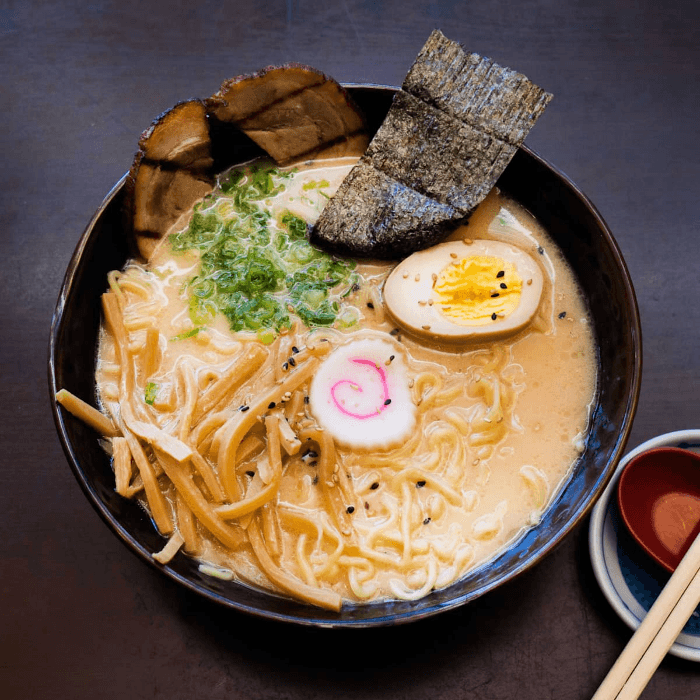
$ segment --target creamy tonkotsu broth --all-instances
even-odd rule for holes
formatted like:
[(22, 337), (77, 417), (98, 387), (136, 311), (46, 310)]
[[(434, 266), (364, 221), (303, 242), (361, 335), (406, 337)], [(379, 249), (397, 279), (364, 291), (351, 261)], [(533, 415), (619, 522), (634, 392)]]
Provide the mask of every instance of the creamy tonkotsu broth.
[[(184, 550), (201, 560), (202, 572), (285, 593), (324, 606), (389, 599), (414, 600), (451, 583), (494, 556), (540, 519), (582, 451), (596, 385), (596, 351), (586, 306), (573, 276), (557, 247), (529, 214), (494, 191), (452, 239), (463, 241), (466, 256), (471, 240), (498, 239), (533, 253), (545, 280), (538, 311), (528, 326), (512, 337), (453, 345), (413, 336), (398, 326), (383, 304), (382, 285), (397, 263), (338, 261), (309, 247), (297, 217), (312, 224), (353, 163), (348, 159), (287, 170), (260, 170), (222, 179), (223, 187), (196, 207), (194, 233), (183, 221), (146, 266), (133, 261), (109, 279), (119, 301), (126, 340), (120, 356), (134, 362), (133, 387), (129, 405), (136, 418), (187, 445), (195, 454), (178, 462), (159, 448), (145, 450), (164, 500), (172, 531), (182, 536)], [(116, 352), (111, 324), (101, 332), (97, 377), (100, 405), (118, 421), (126, 385)], [(152, 513), (151, 495), (139, 489), (139, 464), (130, 478), (131, 490)], [(224, 260), (246, 260), (242, 267), (215, 268)], [(407, 419), (393, 424), (391, 411), (411, 411)], [(264, 286), (264, 305), (251, 299), (254, 289)], [(346, 376), (330, 362), (344, 362), (355, 374)], [(249, 376), (235, 378), (251, 362), (259, 366)], [(360, 421), (349, 424), (334, 437), (339, 420)], [(275, 263), (256, 267), (260, 254)]]

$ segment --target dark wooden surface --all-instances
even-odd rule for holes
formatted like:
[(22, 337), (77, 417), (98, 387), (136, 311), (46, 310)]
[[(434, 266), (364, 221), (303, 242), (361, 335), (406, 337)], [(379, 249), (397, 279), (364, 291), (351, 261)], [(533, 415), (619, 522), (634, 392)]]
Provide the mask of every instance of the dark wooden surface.
[[(556, 96), (526, 142), (565, 172), (593, 199), (619, 241), (637, 290), (644, 337), (644, 375), (640, 404), (629, 447), (668, 430), (700, 427), (700, 281), (697, 238), (700, 232), (700, 163), (697, 135), (700, 89), (699, 5), (693, 0), (600, 0), (338, 1), (149, 2), (136, 0), (49, 3), (5, 0), (0, 5), (2, 107), (0, 197), (0, 363), (0, 698), (439, 698), (579, 700), (590, 697), (631, 634), (600, 594), (589, 564), (586, 523), (534, 571), (466, 607), (408, 627), (347, 633), (310, 630), (256, 621), (202, 602), (143, 565), (111, 534), (86, 501), (68, 467), (54, 430), (47, 391), (46, 360), (50, 321), (66, 265), (85, 225), (107, 191), (128, 168), (138, 136), (154, 116), (181, 99), (212, 94), (224, 78), (287, 60), (308, 63), (343, 81), (398, 85), (433, 27), (473, 50), (519, 70)], [(700, 697), (700, 666), (669, 657), (642, 696), (650, 700)]]

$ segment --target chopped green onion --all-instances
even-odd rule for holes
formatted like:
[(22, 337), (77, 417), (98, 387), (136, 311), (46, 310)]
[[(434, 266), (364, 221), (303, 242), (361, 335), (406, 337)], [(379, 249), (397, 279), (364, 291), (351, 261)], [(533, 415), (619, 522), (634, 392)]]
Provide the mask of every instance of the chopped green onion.
[[(294, 175), (290, 172), (283, 172), (273, 165), (259, 163), (236, 168), (220, 178), (217, 191), (195, 206), (188, 228), (170, 236), (171, 247), (175, 252), (199, 251), (198, 273), (189, 280), (184, 290), (188, 297), (190, 318), (198, 328), (212, 322), (218, 313), (224, 314), (233, 331), (256, 331), (262, 342), (270, 343), (279, 331), (292, 327), (291, 313), (309, 327), (333, 325), (344, 308), (343, 298), (360, 285), (354, 261), (336, 259), (308, 242), (308, 225), (303, 219), (286, 209), (273, 217), (268, 204), (270, 199), (284, 191), (285, 181)], [(327, 180), (308, 182), (301, 189), (312, 190), (330, 186)], [(176, 336), (173, 340), (191, 337), (195, 330)], [(343, 317), (341, 325), (352, 320), (352, 312)]]
[(154, 383), (150, 382), (145, 386), (145, 398), (144, 396), (145, 403), (152, 406), (154, 403), (157, 395), (158, 389), (158, 385)]
[(184, 332), (175, 336), (170, 339), (172, 341), (177, 341), (193, 337), (197, 335), (204, 327), (200, 326)]

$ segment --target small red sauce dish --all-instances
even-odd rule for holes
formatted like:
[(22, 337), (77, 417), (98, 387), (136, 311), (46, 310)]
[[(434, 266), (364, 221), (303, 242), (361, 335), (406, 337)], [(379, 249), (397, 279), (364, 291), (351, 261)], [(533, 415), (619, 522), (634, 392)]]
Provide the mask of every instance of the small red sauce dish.
[(626, 526), (634, 538), (651, 557), (667, 570), (673, 572), (700, 531), (700, 455), (690, 451), (674, 447), (661, 447), (643, 452), (628, 462), (620, 475), (617, 493), (619, 509)]

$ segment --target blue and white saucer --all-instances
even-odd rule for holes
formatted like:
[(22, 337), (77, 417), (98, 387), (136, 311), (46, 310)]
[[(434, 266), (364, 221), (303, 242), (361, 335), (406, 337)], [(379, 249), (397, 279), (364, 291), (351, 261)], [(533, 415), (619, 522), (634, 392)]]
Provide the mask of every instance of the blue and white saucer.
[[(592, 512), (589, 533), (589, 548), (594, 574), (605, 596), (615, 611), (630, 628), (636, 629), (671, 575), (649, 557), (632, 538), (623, 524), (618, 510), (616, 494), (617, 484), (621, 471), (630, 459), (647, 450), (659, 447), (679, 447), (700, 453), (700, 430), (684, 430), (665, 434), (652, 439), (638, 446), (622, 459), (612, 478)], [(700, 606), (691, 617), (669, 652), (674, 655), (692, 661), (700, 661)]]

